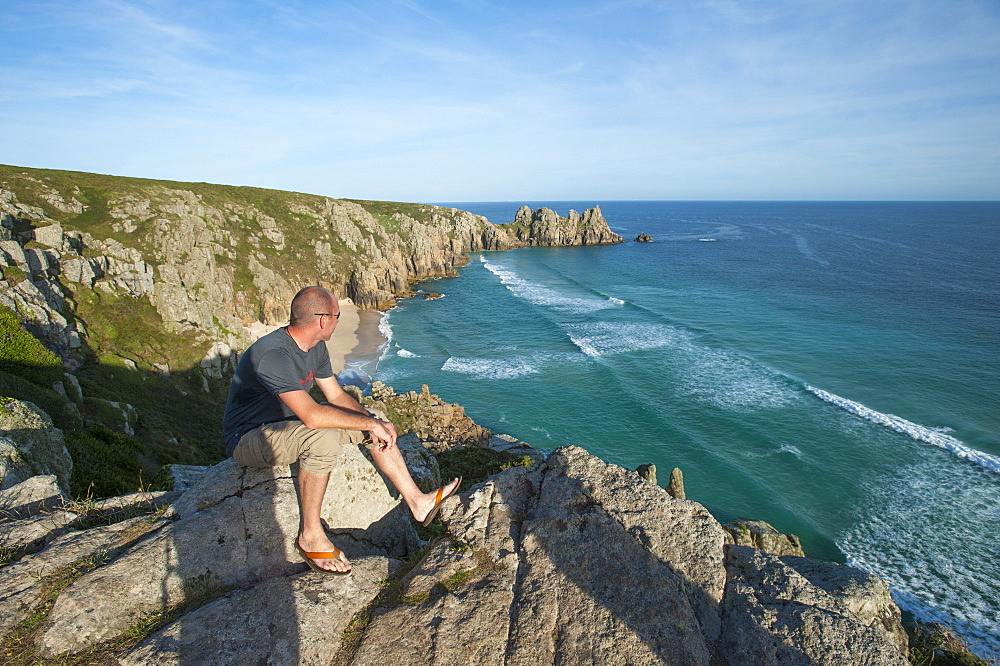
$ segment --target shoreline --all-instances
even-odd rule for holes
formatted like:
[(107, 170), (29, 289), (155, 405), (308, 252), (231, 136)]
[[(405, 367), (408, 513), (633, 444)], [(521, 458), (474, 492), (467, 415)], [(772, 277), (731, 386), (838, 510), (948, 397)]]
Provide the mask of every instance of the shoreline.
[(369, 389), (384, 347), (388, 341), (379, 328), (385, 314), (377, 311), (360, 310), (350, 299), (339, 300), (342, 314), (336, 330), (327, 345), (330, 354), (331, 366), (341, 385), (349, 384), (360, 387), (364, 392)]

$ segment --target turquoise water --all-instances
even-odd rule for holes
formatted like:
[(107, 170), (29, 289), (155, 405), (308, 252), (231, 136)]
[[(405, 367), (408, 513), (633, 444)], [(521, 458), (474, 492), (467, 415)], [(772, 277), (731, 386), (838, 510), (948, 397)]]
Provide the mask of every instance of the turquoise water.
[[(460, 403), (477, 422), (545, 449), (573, 443), (626, 468), (655, 462), (663, 481), (673, 466), (683, 469), (689, 498), (702, 502), (723, 522), (742, 516), (762, 519), (801, 537), (807, 554), (857, 565), (888, 580), (899, 603), (921, 619), (946, 622), (971, 641), (981, 655), (1000, 655), (1000, 553), (995, 532), (1000, 522), (1000, 284), (996, 268), (1000, 244), (1000, 203), (769, 203), (607, 202), (600, 205), (612, 228), (629, 240), (621, 245), (473, 253), (459, 278), (426, 282), (420, 288), (444, 294), (441, 300), (410, 299), (391, 312), (382, 324), (391, 337), (375, 376), (403, 392), (425, 383), (445, 400)], [(511, 221), (519, 203), (448, 204), (484, 215), (495, 223)], [(564, 215), (594, 204), (538, 201)], [(654, 243), (631, 242), (640, 231), (654, 236)]]

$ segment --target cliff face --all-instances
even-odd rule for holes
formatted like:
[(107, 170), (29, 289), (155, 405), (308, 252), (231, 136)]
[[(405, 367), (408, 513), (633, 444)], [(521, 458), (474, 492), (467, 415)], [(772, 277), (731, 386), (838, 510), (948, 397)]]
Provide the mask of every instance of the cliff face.
[[(306, 283), (326, 284), (365, 309), (388, 309), (419, 279), (453, 275), (469, 251), (510, 249), (526, 245), (563, 245), (619, 242), (597, 208), (562, 219), (546, 208), (533, 213), (523, 207), (513, 224), (498, 226), (468, 212), (425, 205), (340, 200), (295, 193), (201, 184), (184, 184), (0, 166), (0, 263), (7, 267), (0, 288), (0, 301), (24, 314), (27, 326), (64, 359), (70, 360), (85, 334), (86, 318), (78, 307), (80, 292), (97, 291), (111, 295), (149, 300), (167, 332), (192, 332), (204, 348), (210, 375), (233, 349), (244, 348), (252, 336), (247, 327), (257, 322), (269, 325), (284, 322), (290, 297)], [(131, 362), (149, 364), (149, 359), (131, 358)]]
[[(411, 292), (410, 285), (419, 279), (455, 275), (470, 251), (511, 249), (528, 245), (618, 242), (597, 209), (563, 219), (544, 209), (534, 214), (538, 222), (498, 226), (473, 213), (427, 205), (333, 199), (298, 193), (197, 183), (177, 183), (0, 165), (0, 304), (16, 314), (22, 326), (58, 356), (69, 373), (53, 387), (51, 379), (41, 388), (69, 399), (86, 424), (95, 421), (144, 441), (148, 473), (164, 462), (209, 462), (216, 454), (219, 412), (238, 353), (256, 338), (261, 326), (284, 323), (291, 296), (308, 283), (326, 285), (366, 309), (386, 309)], [(0, 375), (0, 392), (26, 399), (12, 383)], [(32, 380), (30, 367), (20, 373)], [(172, 450), (166, 459), (156, 451)]]

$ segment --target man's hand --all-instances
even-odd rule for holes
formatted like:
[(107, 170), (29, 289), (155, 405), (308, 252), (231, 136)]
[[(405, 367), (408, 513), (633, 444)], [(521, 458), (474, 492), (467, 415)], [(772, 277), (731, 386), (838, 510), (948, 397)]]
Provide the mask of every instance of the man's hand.
[(394, 426), (391, 422), (372, 417), (373, 425), (367, 430), (373, 441), (378, 445), (380, 450), (387, 450), (396, 444), (397, 435)]

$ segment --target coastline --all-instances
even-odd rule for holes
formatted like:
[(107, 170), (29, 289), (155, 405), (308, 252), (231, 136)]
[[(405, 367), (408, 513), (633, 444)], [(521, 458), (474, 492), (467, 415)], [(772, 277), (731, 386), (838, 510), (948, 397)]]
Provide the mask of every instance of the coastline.
[(370, 386), (384, 347), (387, 341), (379, 327), (385, 314), (381, 312), (361, 310), (350, 299), (343, 299), (339, 301), (341, 309), (341, 317), (336, 330), (327, 345), (330, 354), (331, 366), (341, 385), (349, 384), (367, 390)]

